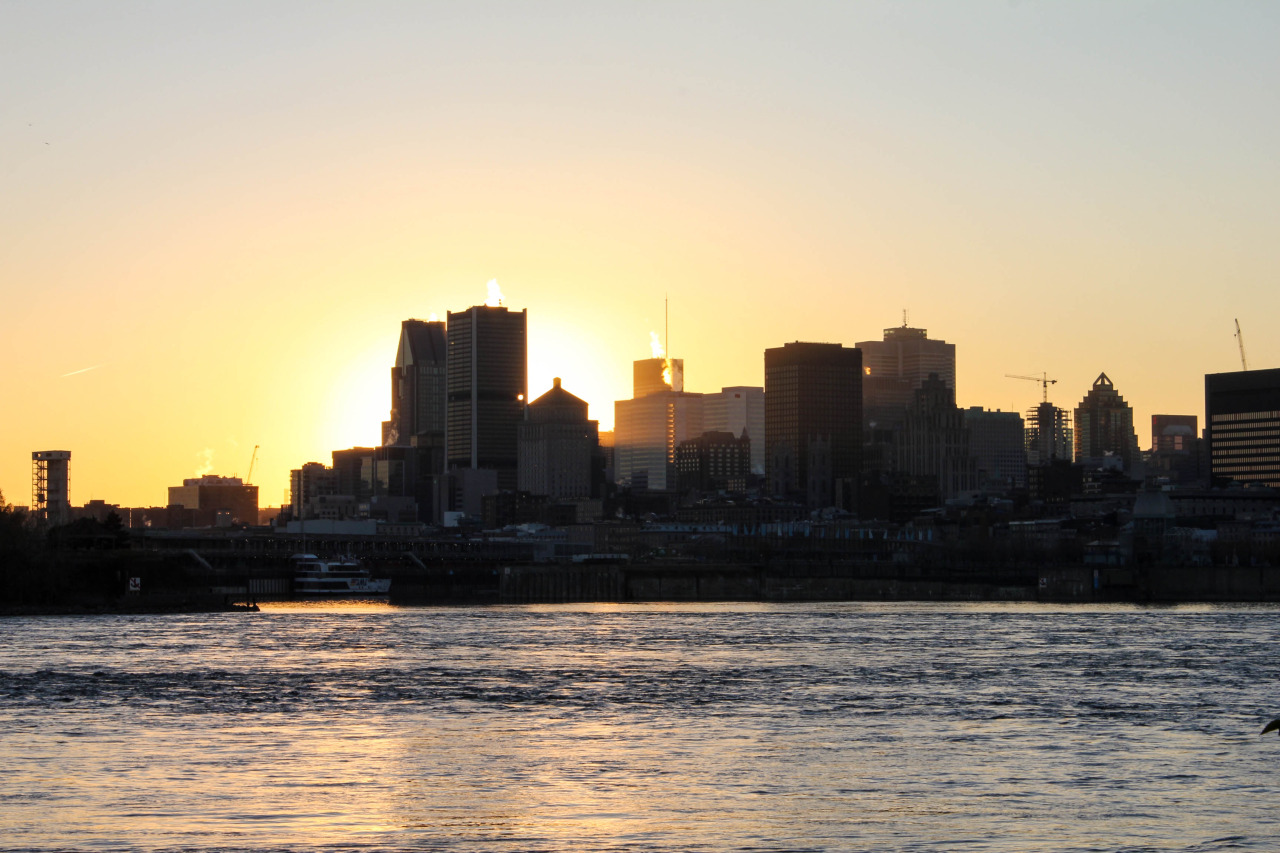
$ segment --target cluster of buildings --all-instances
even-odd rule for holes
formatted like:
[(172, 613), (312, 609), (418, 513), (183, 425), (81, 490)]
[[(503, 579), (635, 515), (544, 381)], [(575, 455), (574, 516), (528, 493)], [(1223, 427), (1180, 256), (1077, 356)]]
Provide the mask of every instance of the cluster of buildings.
[[(1041, 377), (1044, 399), (1025, 414), (956, 405), (956, 347), (906, 323), (857, 344), (793, 342), (764, 350), (764, 384), (700, 392), (685, 390), (683, 362), (660, 351), (634, 363), (632, 397), (614, 402), (614, 431), (602, 433), (583, 402), (557, 381), (532, 400), (527, 387), (527, 314), (496, 303), (448, 313), (446, 321), (404, 320), (390, 377), (391, 409), (378, 446), (334, 450), (328, 463), (309, 462), (291, 472), (291, 501), (275, 517), (286, 529), (323, 529), (357, 521), (408, 534), (458, 526), (491, 529), (534, 522), (553, 527), (624, 519), (701, 519), (766, 525), (808, 519), (863, 519), (903, 526), (943, 508), (999, 504), (1016, 508), (1012, 518), (1034, 521), (1164, 510), (1141, 494), (1160, 491), (1171, 502), (1204, 508), (1222, 488), (1248, 489), (1248, 512), (1277, 515), (1271, 490), (1280, 487), (1280, 370), (1253, 370), (1205, 376), (1205, 430), (1195, 414), (1160, 414), (1152, 417), (1149, 451), (1140, 450), (1132, 409), (1111, 378), (1102, 372), (1071, 411), (1048, 400), (1049, 378)], [(258, 524), (257, 488), (235, 478), (203, 477), (170, 488), (168, 506), (121, 511), (130, 527), (221, 527)], [(66, 495), (68, 451), (33, 453), (33, 510), (51, 523), (74, 517)]]

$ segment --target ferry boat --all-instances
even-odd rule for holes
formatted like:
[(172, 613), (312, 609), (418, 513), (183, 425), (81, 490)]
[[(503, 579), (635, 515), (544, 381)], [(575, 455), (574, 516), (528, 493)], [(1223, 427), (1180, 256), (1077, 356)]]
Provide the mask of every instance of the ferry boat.
[(373, 579), (368, 570), (362, 567), (357, 560), (350, 558), (340, 558), (332, 560), (323, 560), (312, 554), (294, 554), (293, 559), (295, 569), (294, 590), (296, 595), (320, 596), (383, 595), (388, 593), (391, 581), (387, 579)]

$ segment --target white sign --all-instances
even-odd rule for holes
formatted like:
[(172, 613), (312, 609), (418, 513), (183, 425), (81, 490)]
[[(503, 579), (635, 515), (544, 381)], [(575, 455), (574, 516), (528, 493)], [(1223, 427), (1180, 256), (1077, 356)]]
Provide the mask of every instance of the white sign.
[(131, 593), (140, 593), (141, 579), (138, 577), (130, 577), (128, 581), (128, 591)]

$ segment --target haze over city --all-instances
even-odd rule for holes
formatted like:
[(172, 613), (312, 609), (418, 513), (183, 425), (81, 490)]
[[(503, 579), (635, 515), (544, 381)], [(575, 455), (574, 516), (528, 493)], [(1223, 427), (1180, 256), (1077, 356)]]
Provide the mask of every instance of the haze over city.
[(185, 476), (246, 474), (254, 445), (263, 505), (285, 500), (290, 469), (343, 447), (378, 444), (401, 321), (483, 304), (495, 279), (509, 307), (528, 310), (530, 395), (541, 395), (558, 375), (606, 430), (671, 302), (668, 354), (684, 360), (687, 389), (763, 384), (763, 349), (796, 340), (844, 343), (873, 339), (903, 319), (957, 346), (957, 403), (1023, 411), (1040, 399), (1040, 387), (1004, 375), (1049, 372), (1054, 403), (1073, 408), (1103, 370), (1133, 407), (1141, 441), (1153, 412), (1204, 413), (1204, 374), (1239, 369), (1233, 320), (1240, 318), (1251, 368), (1280, 365), (1276, 241), (1280, 8), (1264, 4), (990, 2), (959, 4), (423, 4), (0, 5), (0, 73), (9, 82), (0, 112), (0, 258), (3, 275), (0, 489), (10, 503), (28, 502), (33, 449), (73, 450), (72, 499), (152, 505)]

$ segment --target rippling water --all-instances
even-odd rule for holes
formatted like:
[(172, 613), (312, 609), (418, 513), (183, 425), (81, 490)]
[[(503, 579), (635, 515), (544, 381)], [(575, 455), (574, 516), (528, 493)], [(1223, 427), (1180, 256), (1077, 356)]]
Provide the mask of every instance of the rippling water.
[(1026, 605), (815, 604), (811, 605), (592, 606), (396, 609), (384, 606), (276, 607), (258, 614), (0, 618), (0, 849), (193, 850), (276, 849), (682, 850), (1269, 851), (1280, 845), (1280, 739), (1257, 733), (1280, 709), (1275, 648), (1280, 612), (1273, 608), (1054, 608)]

